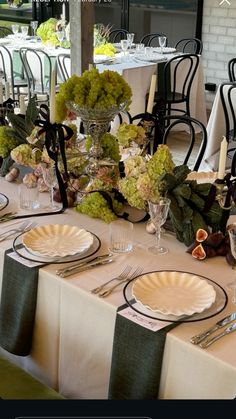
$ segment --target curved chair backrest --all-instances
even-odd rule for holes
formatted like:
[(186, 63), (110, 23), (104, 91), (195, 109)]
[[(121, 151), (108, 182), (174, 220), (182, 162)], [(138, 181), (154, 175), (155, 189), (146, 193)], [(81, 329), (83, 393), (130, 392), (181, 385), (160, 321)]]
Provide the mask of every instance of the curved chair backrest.
[(115, 30), (111, 30), (109, 34), (109, 41), (112, 43), (118, 42), (122, 39), (126, 39), (129, 32), (130, 31), (128, 31), (124, 29), (113, 29)]
[(60, 76), (63, 82), (67, 80), (70, 76), (71, 68), (70, 70), (71, 62), (71, 58), (70, 54), (69, 54), (63, 53), (65, 54), (58, 54), (57, 59), (57, 63), (59, 72), (59, 76)]
[(51, 60), (48, 54), (40, 49), (34, 49), (23, 47), (20, 50), (20, 55), (23, 66), (26, 76), (28, 82), (29, 96), (36, 94), (48, 94), (50, 90), (51, 75), (52, 69), (52, 65)]
[(4, 26), (0, 26), (0, 38), (6, 37), (8, 35), (13, 34), (12, 30), (9, 28)]
[(11, 53), (5, 46), (1, 45), (0, 46), (0, 72), (5, 82), (9, 80), (10, 79), (11, 88), (13, 97), (14, 100), (14, 83), (13, 66), (13, 62), (12, 58)]
[[(183, 55), (178, 55), (168, 60), (164, 67), (163, 77), (164, 83), (164, 100), (170, 104), (177, 103), (186, 102), (186, 112), (190, 117), (189, 103), (190, 93), (192, 85), (199, 63), (199, 56), (196, 54), (181, 54)], [(169, 87), (170, 81), (170, 73), (171, 75), (171, 91)], [(172, 105), (171, 107), (172, 111), (173, 109)]]
[(228, 65), (228, 73), (229, 81), (232, 82), (236, 82), (236, 58), (231, 58), (233, 59), (229, 60)]
[[(167, 144), (169, 139), (169, 135), (172, 129), (181, 123), (181, 130), (183, 130), (185, 124), (186, 138), (189, 142), (186, 153), (183, 160), (182, 164), (188, 164), (195, 145), (198, 145), (197, 156), (195, 160), (191, 165), (191, 169), (195, 171), (198, 170), (205, 152), (207, 144), (207, 132), (206, 128), (203, 123), (196, 119), (186, 115), (182, 116), (172, 115), (164, 116), (164, 120), (169, 123), (168, 124), (165, 130), (163, 138), (163, 144)], [(196, 131), (198, 131), (197, 144), (196, 141)], [(199, 133), (202, 136), (199, 139)], [(198, 128), (198, 130), (195, 129)]]
[(202, 41), (200, 39), (196, 38), (182, 38), (184, 39), (180, 39), (175, 45), (176, 50), (185, 53), (193, 53), (198, 54), (200, 55), (202, 53), (203, 45)]
[(220, 96), (224, 114), (225, 122), (225, 136), (228, 142), (231, 140), (235, 141), (236, 139), (236, 110), (235, 106), (236, 98), (236, 83), (230, 82), (228, 83), (222, 83), (220, 86)]
[(165, 36), (166, 38), (166, 47), (168, 44), (168, 39), (166, 35), (162, 33), (150, 33), (145, 35), (140, 39), (140, 43), (142, 43), (146, 46), (160, 46), (158, 41), (158, 37), (161, 36)]

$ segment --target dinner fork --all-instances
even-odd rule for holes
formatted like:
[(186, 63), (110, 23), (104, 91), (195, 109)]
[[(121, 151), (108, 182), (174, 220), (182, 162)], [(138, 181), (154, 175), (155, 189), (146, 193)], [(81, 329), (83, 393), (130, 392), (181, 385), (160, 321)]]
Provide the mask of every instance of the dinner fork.
[(143, 268), (139, 267), (137, 267), (134, 272), (129, 275), (126, 276), (126, 278), (122, 280), (122, 281), (115, 285), (99, 293), (99, 297), (103, 298), (106, 297), (112, 293), (114, 289), (116, 289), (119, 285), (128, 281), (134, 278), (139, 275), (143, 272)]
[(22, 224), (18, 229), (13, 229), (9, 230), (6, 232), (1, 234), (0, 237), (0, 242), (4, 241), (6, 239), (11, 237), (11, 236), (21, 232), (25, 232), (35, 227), (37, 224), (36, 222), (32, 222), (28, 220), (23, 223)]
[(118, 280), (118, 281), (123, 280), (125, 279), (130, 272), (132, 268), (130, 265), (127, 265), (123, 270), (118, 276), (114, 277), (108, 281), (97, 287), (91, 290), (91, 293), (97, 294), (98, 293), (107, 285), (113, 281)]

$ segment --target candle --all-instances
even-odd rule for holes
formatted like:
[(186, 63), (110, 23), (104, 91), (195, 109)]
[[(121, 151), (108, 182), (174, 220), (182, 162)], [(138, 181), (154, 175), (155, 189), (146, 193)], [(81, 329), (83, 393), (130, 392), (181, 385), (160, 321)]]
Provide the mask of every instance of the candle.
[(10, 86), (8, 81), (6, 81), (5, 84), (5, 100), (8, 100), (10, 96)]
[(0, 106), (3, 102), (3, 86), (1, 80), (0, 83)]
[(157, 77), (156, 75), (152, 75), (151, 83), (150, 88), (149, 94), (147, 107), (147, 111), (148, 113), (152, 113), (154, 100), (155, 93), (156, 87), (156, 83)]
[(221, 142), (220, 151), (219, 162), (218, 175), (218, 179), (224, 179), (225, 173), (226, 160), (227, 156), (228, 143), (225, 137), (223, 137), (223, 139)]
[(55, 123), (55, 108), (56, 90), (56, 69), (55, 67), (52, 71), (51, 76), (50, 97), (50, 121), (52, 124)]
[(62, 17), (61, 15), (62, 19), (62, 20), (66, 20), (66, 13), (65, 4), (63, 1), (62, 8)]
[(19, 99), (20, 105), (20, 114), (25, 115), (26, 113), (26, 108), (25, 103), (24, 96), (20, 95), (20, 101)]

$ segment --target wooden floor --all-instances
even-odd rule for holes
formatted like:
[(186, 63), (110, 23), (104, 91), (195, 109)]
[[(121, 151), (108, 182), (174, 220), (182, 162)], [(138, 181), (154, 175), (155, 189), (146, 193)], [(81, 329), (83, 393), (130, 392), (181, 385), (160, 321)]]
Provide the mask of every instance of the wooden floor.
[[(177, 165), (183, 164), (183, 160), (187, 151), (188, 146), (189, 144), (188, 139), (188, 135), (186, 132), (182, 131), (176, 131), (172, 133), (171, 133), (168, 139), (168, 145), (172, 154), (174, 162)], [(196, 143), (195, 145), (188, 164), (189, 168), (192, 168), (193, 163), (194, 163), (198, 153), (201, 139), (200, 134), (198, 134), (196, 139)]]

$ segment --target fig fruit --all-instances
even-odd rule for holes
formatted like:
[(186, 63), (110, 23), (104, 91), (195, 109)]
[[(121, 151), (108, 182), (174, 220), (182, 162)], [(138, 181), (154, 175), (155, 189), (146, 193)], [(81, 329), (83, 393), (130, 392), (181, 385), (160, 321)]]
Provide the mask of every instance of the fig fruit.
[(213, 257), (217, 256), (217, 254), (216, 249), (210, 246), (204, 244), (204, 247), (203, 245), (206, 255), (206, 257), (210, 258)]
[(217, 256), (226, 256), (229, 251), (229, 246), (228, 246), (223, 243), (218, 247), (216, 248), (216, 252)]
[(206, 240), (208, 236), (208, 232), (205, 230), (201, 228), (199, 228), (196, 233), (196, 239), (198, 242), (202, 242)]
[(217, 233), (213, 233), (209, 234), (206, 240), (206, 244), (215, 248), (217, 248), (222, 242), (224, 238), (224, 236), (222, 232), (215, 232)]
[(206, 253), (201, 243), (195, 247), (192, 252), (192, 256), (197, 259), (202, 260), (206, 258)]
[(186, 251), (188, 253), (192, 254), (192, 252), (196, 247), (196, 245), (197, 247), (199, 243), (195, 240), (188, 248)]

